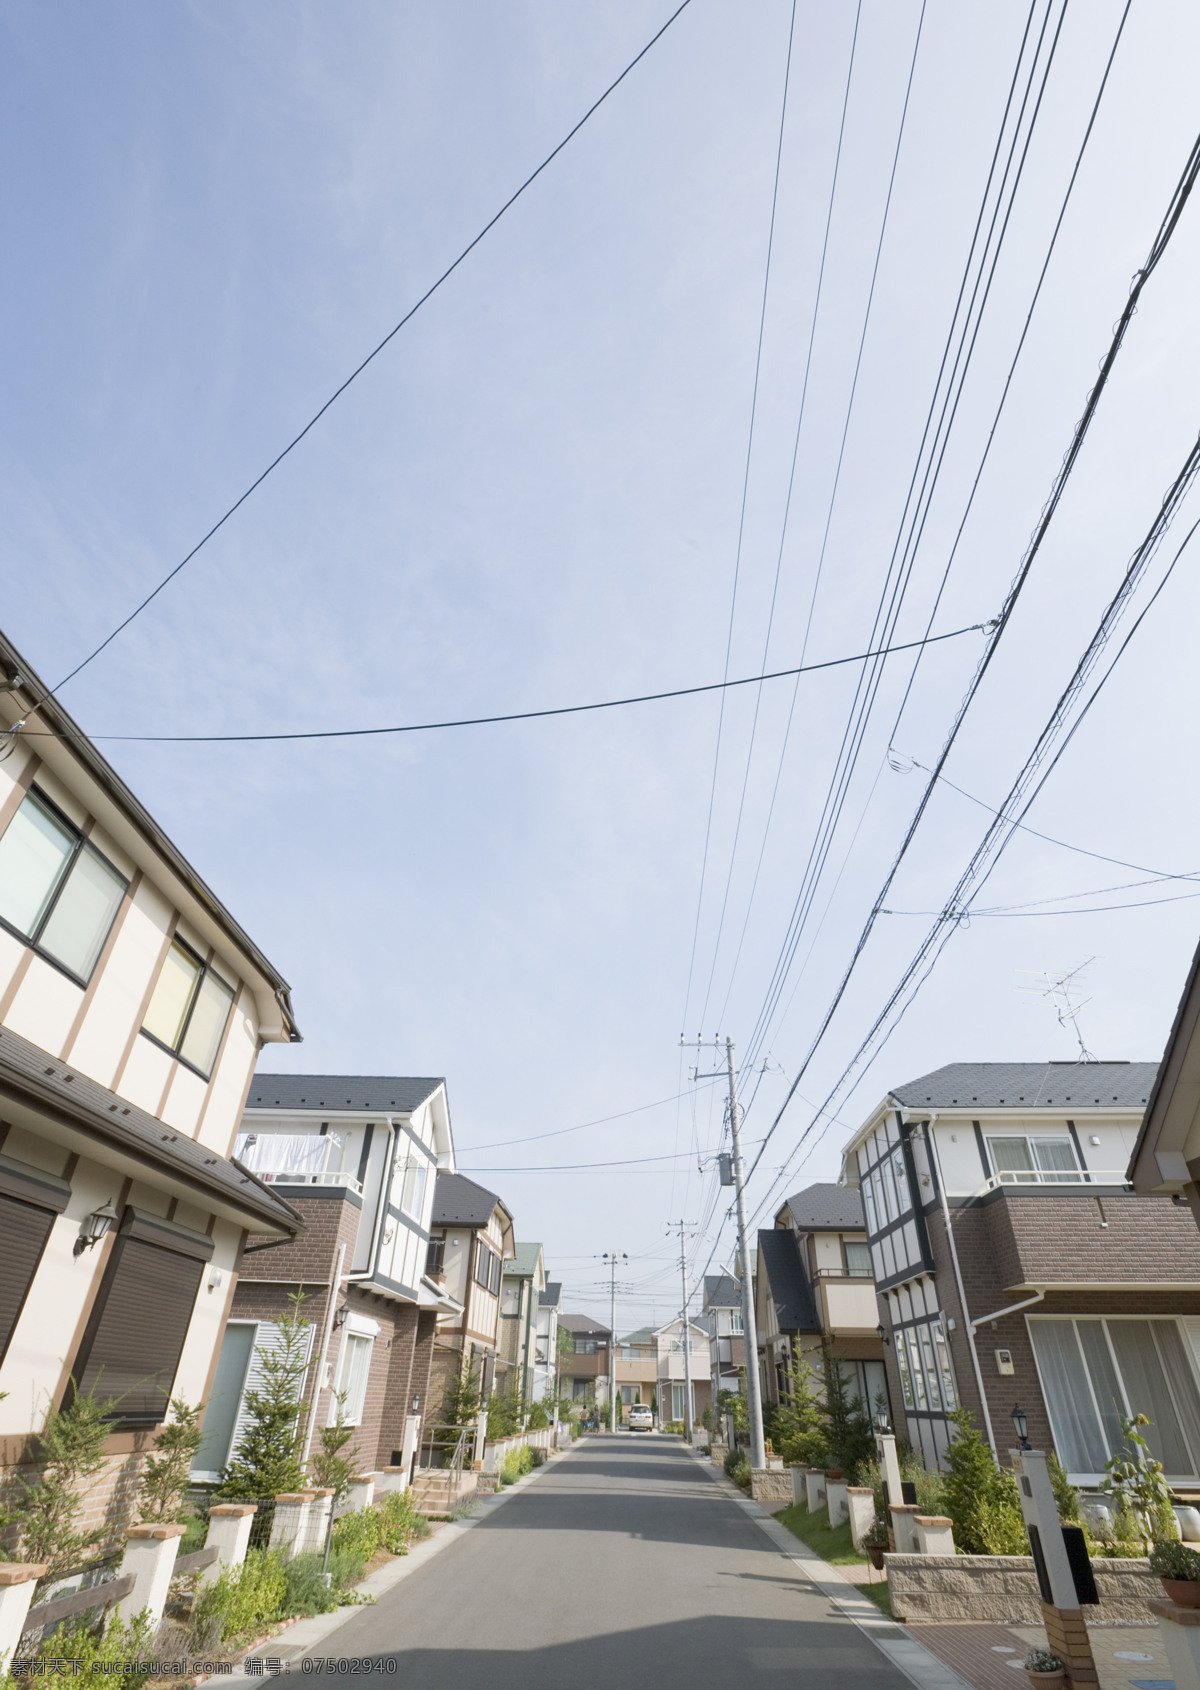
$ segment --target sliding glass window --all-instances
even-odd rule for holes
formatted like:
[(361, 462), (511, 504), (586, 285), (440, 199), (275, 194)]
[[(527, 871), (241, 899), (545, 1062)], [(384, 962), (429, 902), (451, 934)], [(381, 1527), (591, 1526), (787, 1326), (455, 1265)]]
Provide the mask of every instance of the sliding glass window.
[(89, 980), (129, 884), (60, 812), (34, 790), (24, 799), (0, 841), (0, 921), (84, 984)]
[(174, 941), (167, 955), (141, 1029), (207, 1078), (211, 1073), (235, 996), (234, 989), (181, 940)]

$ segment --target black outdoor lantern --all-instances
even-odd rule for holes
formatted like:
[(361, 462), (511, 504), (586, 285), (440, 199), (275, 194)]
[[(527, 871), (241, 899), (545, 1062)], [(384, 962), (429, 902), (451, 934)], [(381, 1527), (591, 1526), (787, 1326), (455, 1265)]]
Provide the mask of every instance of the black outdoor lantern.
[(106, 1203), (86, 1216), (81, 1224), (79, 1233), (73, 1247), (73, 1254), (77, 1257), (104, 1238), (118, 1217), (116, 1212), (110, 1201)]
[(876, 1335), (882, 1344), (888, 1344), (890, 1340), (886, 1329), (881, 1322), (876, 1328)]
[(889, 1433), (890, 1429), (890, 1422), (888, 1413), (884, 1410), (880, 1409), (876, 1417), (876, 1430), (881, 1435), (885, 1435)]
[(1014, 1406), (1011, 1417), (1017, 1437), (1019, 1450), (1027, 1450), (1031, 1447), (1028, 1442), (1028, 1421), (1026, 1413), (1019, 1404)]

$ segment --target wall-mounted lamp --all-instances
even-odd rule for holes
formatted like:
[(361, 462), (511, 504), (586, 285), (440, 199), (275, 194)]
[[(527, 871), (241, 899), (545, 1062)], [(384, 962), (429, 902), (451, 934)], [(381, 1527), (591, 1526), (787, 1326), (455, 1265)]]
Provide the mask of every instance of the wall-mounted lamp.
[(1011, 1416), (1018, 1442), (1018, 1449), (1027, 1451), (1031, 1447), (1028, 1441), (1028, 1421), (1026, 1413), (1019, 1405), (1014, 1405)]
[(885, 1327), (880, 1323), (876, 1328), (876, 1333), (877, 1337), (882, 1344), (886, 1345), (890, 1343), (890, 1338)]
[(335, 1310), (333, 1321), (333, 1328), (336, 1330), (344, 1326), (349, 1312), (348, 1304), (343, 1304)]
[(420, 1407), (420, 1394), (414, 1394), (411, 1404), (411, 1409), (414, 1413), (418, 1411)]
[(207, 1284), (207, 1288), (210, 1293), (219, 1288), (223, 1281), (223, 1274), (220, 1268), (215, 1267), (210, 1272)]
[(111, 1202), (107, 1202), (86, 1216), (81, 1225), (79, 1234), (73, 1246), (73, 1255), (77, 1257), (104, 1238), (118, 1218), (117, 1214)]

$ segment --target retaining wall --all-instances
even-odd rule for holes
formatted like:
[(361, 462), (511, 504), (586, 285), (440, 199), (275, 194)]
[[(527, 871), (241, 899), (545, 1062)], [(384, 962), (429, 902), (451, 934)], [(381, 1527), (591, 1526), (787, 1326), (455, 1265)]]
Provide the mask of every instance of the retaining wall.
[[(965, 1555), (943, 1556), (890, 1553), (884, 1557), (893, 1616), (905, 1622), (990, 1621), (1002, 1623), (1042, 1624), (1042, 1609), (1033, 1558)], [(1146, 1559), (1094, 1559), (1092, 1566), (1101, 1603), (1082, 1610), (1088, 1624), (1144, 1622), (1149, 1618), (1147, 1599), (1161, 1595), (1161, 1581), (1150, 1573)]]

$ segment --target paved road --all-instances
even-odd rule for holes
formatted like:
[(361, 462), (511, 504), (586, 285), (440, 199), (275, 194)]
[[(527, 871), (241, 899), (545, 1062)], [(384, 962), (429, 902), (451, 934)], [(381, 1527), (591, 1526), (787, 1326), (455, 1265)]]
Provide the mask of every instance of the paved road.
[(397, 1677), (358, 1678), (362, 1690), (394, 1684), (408, 1690), (542, 1690), (707, 1690), (711, 1687), (809, 1685), (818, 1690), (911, 1690), (911, 1683), (783, 1557), (765, 1533), (681, 1446), (654, 1436), (592, 1436), (369, 1608), (357, 1615), (313, 1653), (397, 1661)]

